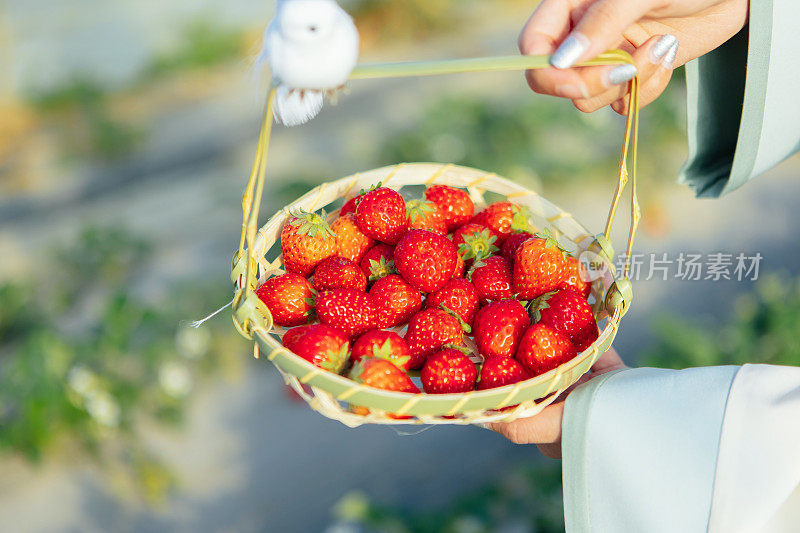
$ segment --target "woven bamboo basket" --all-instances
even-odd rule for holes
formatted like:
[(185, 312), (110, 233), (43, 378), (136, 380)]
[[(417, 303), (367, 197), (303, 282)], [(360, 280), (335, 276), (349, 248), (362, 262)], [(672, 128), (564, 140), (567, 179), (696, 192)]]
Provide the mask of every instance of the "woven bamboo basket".
[[(254, 167), (243, 198), (243, 223), (239, 247), (233, 258), (231, 278), (234, 284), (233, 319), (235, 326), (244, 337), (254, 341), (254, 357), (263, 355), (275, 365), (287, 383), (317, 412), (352, 427), (367, 423), (384, 424), (474, 424), (512, 420), (536, 415), (588, 371), (602, 353), (609, 349), (632, 299), (627, 260), (621, 273), (614, 268), (610, 234), (622, 193), (629, 182), (631, 190), (631, 221), (628, 235), (626, 259), (630, 254), (640, 213), (636, 195), (636, 145), (638, 129), (638, 78), (631, 81), (631, 104), (623, 135), (618, 180), (604, 232), (596, 235), (590, 232), (571, 215), (536, 193), (491, 172), (447, 164), (429, 163), (405, 163), (372, 170), (322, 184), (276, 213), (258, 229), (258, 213), (264, 189), (269, 141), (272, 129), (274, 89), (268, 99)], [(589, 250), (602, 265), (595, 269), (603, 274), (592, 283), (593, 310), (601, 330), (599, 337), (590, 347), (571, 360), (548, 372), (525, 381), (497, 388), (457, 394), (412, 394), (382, 390), (359, 384), (343, 376), (319, 368), (281, 346), (281, 338), (286, 330), (273, 324), (270, 311), (255, 294), (255, 289), (269, 277), (283, 273), (280, 254), (274, 261), (266, 260), (280, 250), (280, 233), (290, 210), (316, 211), (350, 198), (377, 182), (399, 191), (409, 187), (442, 184), (467, 189), (478, 209), (486, 205), (484, 195), (488, 190), (529, 209), (533, 226), (540, 230), (549, 228), (573, 255)], [(546, 56), (524, 56), (427, 62), (360, 65), (352, 72), (351, 79), (360, 79), (501, 70), (521, 70), (549, 67)], [(630, 56), (623, 51), (612, 51), (582, 65), (609, 65), (632, 63)], [(367, 407), (368, 414), (353, 413), (353, 406)], [(331, 221), (338, 213), (338, 209), (329, 210)], [(466, 346), (476, 352), (474, 343), (468, 340)], [(473, 353), (474, 360), (480, 360), (480, 355)]]

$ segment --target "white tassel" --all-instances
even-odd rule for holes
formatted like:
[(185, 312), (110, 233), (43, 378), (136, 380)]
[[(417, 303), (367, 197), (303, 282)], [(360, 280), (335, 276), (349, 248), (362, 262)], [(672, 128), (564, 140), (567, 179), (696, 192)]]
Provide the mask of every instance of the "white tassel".
[(290, 89), (284, 85), (277, 86), (276, 98), (274, 108), (274, 116), (277, 122), (288, 127), (296, 126), (307, 122), (316, 116), (322, 110), (324, 97), (322, 91), (296, 90)]

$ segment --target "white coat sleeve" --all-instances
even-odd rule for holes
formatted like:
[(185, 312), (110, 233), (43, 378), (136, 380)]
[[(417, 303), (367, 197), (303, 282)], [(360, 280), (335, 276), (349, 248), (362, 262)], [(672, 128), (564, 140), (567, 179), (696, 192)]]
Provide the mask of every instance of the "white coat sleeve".
[(676, 371), (645, 368), (627, 370), (594, 379), (568, 396), (564, 414), (563, 455), (564, 497), (567, 532), (626, 531), (792, 532), (800, 530), (800, 368), (747, 364), (743, 367), (711, 367)]
[(678, 371), (647, 368), (630, 369), (593, 379), (568, 396), (564, 410), (562, 443), (565, 520), (567, 533), (600, 532), (705, 532), (708, 524), (722, 423), (729, 391), (739, 367), (700, 368)]
[(722, 429), (709, 526), (709, 532), (785, 532), (800, 532), (800, 367), (761, 365), (744, 365), (738, 373), (731, 388)]

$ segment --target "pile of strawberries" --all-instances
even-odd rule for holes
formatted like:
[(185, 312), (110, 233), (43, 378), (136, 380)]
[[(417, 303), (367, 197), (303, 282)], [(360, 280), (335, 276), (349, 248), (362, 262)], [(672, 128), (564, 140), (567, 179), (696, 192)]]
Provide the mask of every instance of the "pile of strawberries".
[[(598, 336), (598, 328), (587, 300), (591, 287), (579, 277), (579, 262), (563, 250), (549, 232), (534, 234), (526, 209), (509, 202), (497, 202), (478, 213), (466, 191), (437, 184), (426, 189), (423, 198), (406, 201), (400, 192), (378, 185), (348, 201), (330, 225), (324, 213), (295, 212), (282, 228), (281, 245), (286, 273), (270, 278), (257, 289), (257, 295), (270, 308), (275, 324), (291, 329), (283, 337), (283, 346), (322, 369), (347, 375), (357, 382), (382, 389), (406, 392), (421, 392), (408, 373), (418, 369), (425, 393), (458, 393), (507, 385), (547, 372), (584, 351)], [(472, 354), (465, 346), (465, 336), (473, 336), (479, 354)]]

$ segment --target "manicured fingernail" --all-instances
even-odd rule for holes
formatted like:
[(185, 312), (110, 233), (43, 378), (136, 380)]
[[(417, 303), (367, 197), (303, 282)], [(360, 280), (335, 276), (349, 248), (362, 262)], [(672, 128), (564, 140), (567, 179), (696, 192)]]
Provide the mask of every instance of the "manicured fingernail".
[(664, 57), (678, 40), (673, 34), (666, 34), (659, 38), (658, 40), (652, 48), (650, 54), (650, 60), (652, 64), (659, 64)]
[(625, 64), (614, 68), (607, 73), (605, 79), (605, 85), (608, 87), (619, 85), (632, 79), (637, 75), (637, 67), (631, 64)]
[(555, 86), (555, 91), (558, 96), (571, 99), (589, 98), (588, 89), (583, 85), (577, 86), (570, 84), (563, 84)]
[(589, 47), (590, 43), (587, 37), (582, 34), (577, 32), (572, 32), (561, 44), (550, 59), (550, 64), (557, 69), (564, 69), (572, 67), (580, 58)]
[(670, 69), (672, 68), (676, 57), (679, 45), (679, 42), (676, 41), (673, 45), (665, 55), (662, 62), (662, 66), (665, 68)]

